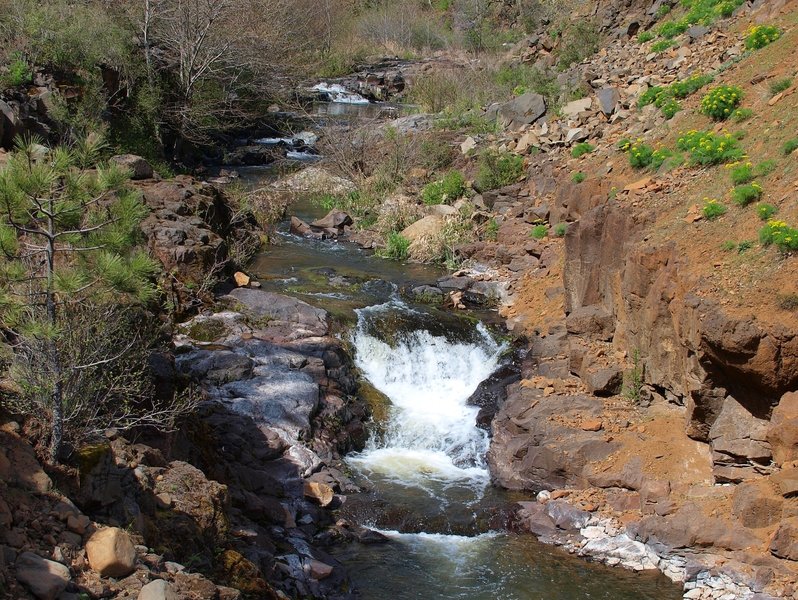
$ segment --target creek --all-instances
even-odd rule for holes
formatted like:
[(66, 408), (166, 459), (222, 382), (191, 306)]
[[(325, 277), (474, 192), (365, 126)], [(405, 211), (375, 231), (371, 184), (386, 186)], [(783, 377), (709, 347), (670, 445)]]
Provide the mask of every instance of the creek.
[[(445, 273), (433, 267), (385, 261), (344, 242), (305, 239), (288, 233), (288, 223), (281, 223), (273, 246), (253, 260), (250, 270), (266, 289), (292, 295), (329, 311), (340, 325), (340, 335), (349, 337), (363, 387), (372, 390), (374, 417), (366, 449), (345, 458), (352, 478), (363, 491), (347, 497), (340, 516), (379, 531), (388, 541), (369, 545), (354, 542), (329, 549), (346, 566), (359, 597), (368, 600), (417, 598), (434, 599), (661, 599), (682, 598), (680, 588), (658, 573), (625, 571), (578, 559), (557, 548), (539, 543), (533, 536), (507, 532), (507, 508), (520, 497), (492, 487), (485, 457), (490, 442), (488, 432), (476, 426), (478, 407), (467, 404), (470, 396), (507, 358), (506, 343), (486, 323), (499, 320), (494, 314), (473, 312), (456, 314), (403, 300), (398, 292), (404, 285), (432, 283)], [(323, 215), (323, 210), (311, 204), (297, 202), (289, 211), (307, 221)], [(272, 176), (268, 170), (249, 169), (240, 174), (249, 185), (258, 186)], [(349, 103), (345, 111), (332, 106), (324, 114), (344, 112), (351, 117), (355, 104)]]

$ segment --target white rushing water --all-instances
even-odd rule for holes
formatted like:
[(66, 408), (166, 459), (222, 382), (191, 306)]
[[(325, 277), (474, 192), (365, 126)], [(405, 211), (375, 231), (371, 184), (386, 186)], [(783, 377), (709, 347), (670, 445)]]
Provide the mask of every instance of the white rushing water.
[(484, 488), (489, 479), (484, 459), (489, 442), (487, 433), (476, 427), (475, 420), (479, 408), (465, 403), (479, 384), (496, 369), (502, 348), (482, 325), (478, 323), (475, 342), (454, 342), (421, 329), (400, 334), (392, 346), (371, 333), (369, 322), (392, 310), (411, 310), (397, 301), (392, 302), (358, 311), (358, 325), (353, 338), (355, 349), (355, 363), (370, 382), (390, 399), (393, 407), (383, 436), (373, 436), (364, 452), (350, 458), (349, 462), (367, 474), (374, 474), (408, 486), (426, 488), (431, 484), (473, 485)]
[(369, 104), (369, 100), (359, 94), (349, 91), (339, 84), (330, 84), (322, 82), (311, 88), (324, 94), (328, 97), (330, 102), (348, 104)]

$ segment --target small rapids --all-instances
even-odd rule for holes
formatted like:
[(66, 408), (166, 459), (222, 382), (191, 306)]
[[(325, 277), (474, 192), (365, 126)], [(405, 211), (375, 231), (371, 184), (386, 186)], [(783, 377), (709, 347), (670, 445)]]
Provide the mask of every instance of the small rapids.
[(465, 404), (479, 384), (496, 369), (503, 349), (482, 324), (477, 324), (473, 341), (454, 341), (424, 329), (397, 332), (391, 340), (380, 339), (376, 325), (388, 312), (412, 310), (395, 300), (384, 304), (357, 310), (358, 322), (353, 337), (356, 364), (372, 385), (388, 397), (393, 405), (389, 418), (381, 434), (373, 436), (364, 452), (349, 458), (349, 462), (364, 473), (377, 475), (404, 485), (425, 488), (432, 484), (436, 487), (457, 483), (479, 489), (487, 485), (489, 478), (484, 458), (489, 442), (488, 433), (476, 427), (475, 419), (479, 408)]

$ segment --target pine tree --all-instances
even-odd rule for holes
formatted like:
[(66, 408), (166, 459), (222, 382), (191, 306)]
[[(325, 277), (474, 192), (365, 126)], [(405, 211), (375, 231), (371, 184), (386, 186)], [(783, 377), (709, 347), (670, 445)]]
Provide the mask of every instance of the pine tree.
[(0, 174), (0, 321), (7, 335), (17, 347), (34, 354), (48, 378), (45, 390), (36, 390), (49, 420), (49, 457), (54, 462), (58, 462), (64, 440), (65, 382), (74, 370), (88, 367), (74, 363), (74, 356), (64, 355), (65, 326), (73, 312), (88, 306), (147, 302), (155, 296), (156, 288), (152, 282), (158, 269), (146, 253), (136, 249), (139, 223), (148, 213), (138, 193), (129, 186), (129, 173), (119, 166), (99, 163), (104, 142), (97, 136), (89, 136), (72, 147), (47, 148), (34, 139), (18, 140), (16, 149)]

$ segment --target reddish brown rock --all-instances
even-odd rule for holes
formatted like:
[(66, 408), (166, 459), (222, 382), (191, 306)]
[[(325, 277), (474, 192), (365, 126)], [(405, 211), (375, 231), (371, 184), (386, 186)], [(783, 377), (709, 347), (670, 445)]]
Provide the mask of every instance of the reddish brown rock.
[(783, 395), (778, 405), (773, 411), (770, 426), (767, 432), (767, 437), (772, 447), (774, 461), (780, 464), (798, 459), (798, 392), (790, 392)]

